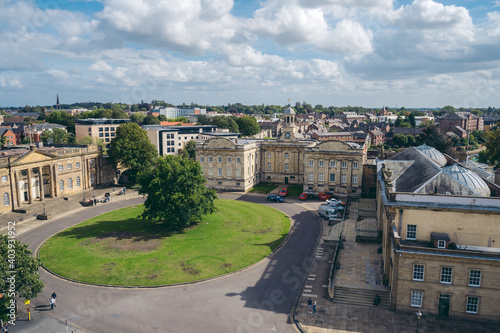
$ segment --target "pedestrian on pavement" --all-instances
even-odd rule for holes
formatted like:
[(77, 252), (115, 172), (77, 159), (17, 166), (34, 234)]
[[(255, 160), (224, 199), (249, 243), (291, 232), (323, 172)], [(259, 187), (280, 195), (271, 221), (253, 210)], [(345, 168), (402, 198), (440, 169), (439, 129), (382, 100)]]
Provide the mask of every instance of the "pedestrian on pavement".
[(57, 296), (56, 292), (53, 292), (51, 296), (54, 300), (54, 308), (56, 305), (56, 300)]
[(8, 322), (5, 322), (3, 329), (3, 331), (4, 333), (8, 333)]
[(317, 303), (316, 298), (313, 303), (313, 313), (316, 313), (316, 309)]
[(52, 311), (56, 302), (55, 298), (51, 297), (50, 302), (50, 306)]
[(94, 199), (93, 202), (94, 200), (94, 205), (98, 204), (97, 203), (97, 199), (95, 197)]
[(308, 313), (311, 314), (312, 312), (312, 300), (310, 296), (307, 301), (308, 307)]

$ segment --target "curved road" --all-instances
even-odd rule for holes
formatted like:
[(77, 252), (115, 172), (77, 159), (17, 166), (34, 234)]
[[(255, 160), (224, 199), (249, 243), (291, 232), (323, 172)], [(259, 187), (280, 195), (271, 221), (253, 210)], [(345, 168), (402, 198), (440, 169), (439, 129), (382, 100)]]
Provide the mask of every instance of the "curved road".
[[(221, 198), (249, 201), (272, 206), (288, 214), (294, 221), (289, 237), (281, 249), (268, 258), (249, 268), (237, 273), (207, 281), (177, 286), (157, 288), (120, 288), (100, 287), (78, 284), (57, 278), (43, 270), (39, 271), (45, 284), (43, 292), (32, 301), (32, 308), (44, 309), (53, 290), (58, 292), (57, 307), (50, 314), (63, 322), (67, 320), (87, 332), (218, 332), (296, 332), (296, 329), (288, 317), (308, 268), (320, 235), (321, 229), (316, 217), (301, 206), (290, 203), (267, 203), (264, 196), (227, 194), (220, 194)], [(33, 252), (47, 238), (63, 229), (95, 216), (111, 210), (143, 202), (142, 197), (97, 206), (57, 219), (51, 223), (22, 235), (19, 240), (28, 244)]]

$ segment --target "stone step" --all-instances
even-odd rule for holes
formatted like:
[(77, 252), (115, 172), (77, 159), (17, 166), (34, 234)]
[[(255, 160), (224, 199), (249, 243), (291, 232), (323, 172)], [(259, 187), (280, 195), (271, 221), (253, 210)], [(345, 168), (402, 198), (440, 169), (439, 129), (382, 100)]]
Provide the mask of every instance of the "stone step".
[(336, 286), (335, 289), (333, 302), (335, 303), (352, 305), (367, 306), (373, 306), (373, 303), (377, 294), (380, 298), (379, 307), (389, 307), (390, 303), (389, 300), (389, 291), (380, 290), (360, 289), (344, 287)]

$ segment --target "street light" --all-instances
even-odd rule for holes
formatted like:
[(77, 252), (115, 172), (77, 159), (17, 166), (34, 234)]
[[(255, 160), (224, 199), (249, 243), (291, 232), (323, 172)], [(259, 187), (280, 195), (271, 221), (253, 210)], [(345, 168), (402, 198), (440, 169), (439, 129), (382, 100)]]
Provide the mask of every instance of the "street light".
[(45, 216), (46, 215), (45, 206), (45, 200), (42, 200), (43, 208), (43, 215)]
[(417, 330), (416, 332), (418, 333), (419, 329), (419, 322), (422, 316), (422, 314), (419, 309), (416, 313), (417, 319)]

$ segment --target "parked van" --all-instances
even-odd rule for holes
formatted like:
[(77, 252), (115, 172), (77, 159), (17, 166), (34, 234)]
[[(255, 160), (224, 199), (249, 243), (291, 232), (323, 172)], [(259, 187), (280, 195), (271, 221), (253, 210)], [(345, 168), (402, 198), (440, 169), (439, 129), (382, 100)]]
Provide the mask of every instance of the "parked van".
[(336, 208), (329, 205), (324, 204), (319, 206), (318, 212), (320, 216), (325, 218), (329, 220), (332, 220), (337, 218)]

